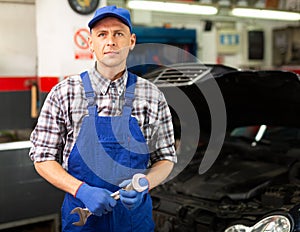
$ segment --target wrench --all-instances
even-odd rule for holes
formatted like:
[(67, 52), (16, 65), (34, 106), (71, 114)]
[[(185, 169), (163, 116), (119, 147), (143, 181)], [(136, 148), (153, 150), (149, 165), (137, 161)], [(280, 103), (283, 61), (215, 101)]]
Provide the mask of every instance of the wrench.
[[(123, 189), (127, 191), (134, 190), (138, 192), (141, 192), (148, 188), (148, 185), (144, 186), (142, 186), (139, 184), (139, 180), (142, 178), (145, 178), (145, 175), (140, 173), (138, 173), (134, 175), (131, 182), (124, 188)], [(121, 197), (120, 196), (119, 190), (111, 194), (111, 198), (112, 197), (116, 200), (117, 200)]]
[[(71, 224), (78, 226), (82, 226), (86, 223), (87, 219), (91, 214), (92, 216), (92, 212), (90, 212), (88, 208), (75, 207), (71, 212), (71, 214), (77, 213), (79, 216), (80, 220)], [(109, 195), (112, 197), (116, 200), (118, 200), (120, 197), (119, 190)]]
[(77, 226), (82, 226), (86, 223), (87, 219), (91, 214), (92, 216), (92, 213), (88, 210), (90, 209), (86, 208), (77, 207), (75, 208), (71, 211), (71, 214), (77, 213), (78, 214), (80, 219), (79, 220), (79, 221), (71, 223), (74, 225)]
[[(78, 226), (82, 226), (86, 223), (87, 219), (91, 214), (92, 216), (92, 212), (90, 212), (88, 208), (75, 207), (71, 212), (71, 214), (77, 213), (79, 216), (79, 221), (73, 223), (73, 225)], [(141, 192), (147, 189), (148, 188), (147, 184), (146, 186), (142, 186), (138, 183), (140, 179), (145, 177), (145, 175), (140, 173), (133, 175), (133, 177), (131, 183), (128, 184), (124, 189), (127, 191), (134, 190), (138, 192)], [(116, 200), (117, 200), (121, 197), (120, 196), (119, 190), (109, 195), (112, 197)]]

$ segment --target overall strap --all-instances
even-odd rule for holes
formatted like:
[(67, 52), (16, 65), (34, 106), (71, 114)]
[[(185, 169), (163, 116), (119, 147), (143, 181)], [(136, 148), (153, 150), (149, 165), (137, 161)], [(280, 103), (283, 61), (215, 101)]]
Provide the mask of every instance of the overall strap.
[(96, 108), (95, 97), (96, 96), (94, 91), (92, 87), (88, 72), (86, 71), (80, 74), (82, 81), (85, 93), (85, 95), (87, 99), (88, 103), (88, 107), (89, 115), (95, 115), (97, 110)]
[(135, 98), (135, 89), (137, 80), (137, 76), (134, 74), (130, 72), (128, 72), (128, 76), (127, 81), (125, 95), (125, 100), (124, 102), (122, 115), (126, 117), (130, 117), (132, 111), (134, 96)]

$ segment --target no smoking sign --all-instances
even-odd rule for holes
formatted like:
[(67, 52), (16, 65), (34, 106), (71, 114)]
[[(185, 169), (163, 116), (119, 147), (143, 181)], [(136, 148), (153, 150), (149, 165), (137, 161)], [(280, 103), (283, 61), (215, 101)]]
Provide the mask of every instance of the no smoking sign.
[(73, 39), (74, 39), (75, 49), (75, 59), (93, 59), (93, 55), (90, 51), (88, 42), (89, 32), (86, 28), (79, 28), (75, 33)]

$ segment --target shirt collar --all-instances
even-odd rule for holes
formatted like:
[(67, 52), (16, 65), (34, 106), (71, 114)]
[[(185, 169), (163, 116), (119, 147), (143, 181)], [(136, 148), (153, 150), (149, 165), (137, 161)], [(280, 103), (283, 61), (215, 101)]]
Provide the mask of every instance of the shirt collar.
[(99, 92), (100, 89), (101, 94), (105, 95), (107, 94), (110, 87), (111, 87), (111, 83), (114, 83), (117, 90), (118, 95), (121, 96), (123, 93), (127, 81), (128, 73), (127, 68), (126, 70), (123, 75), (123, 76), (113, 81), (109, 80), (110, 79), (105, 78), (97, 71), (95, 65), (90, 72), (91, 76), (91, 80), (93, 87), (94, 85), (96, 89), (93, 91), (98, 92)]

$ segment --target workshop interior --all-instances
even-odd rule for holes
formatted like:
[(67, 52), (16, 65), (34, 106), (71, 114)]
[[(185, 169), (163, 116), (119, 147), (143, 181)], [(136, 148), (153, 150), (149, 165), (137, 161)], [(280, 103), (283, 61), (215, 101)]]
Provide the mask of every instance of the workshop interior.
[[(156, 232), (300, 232), (300, 21), (300, 0), (176, 0), (172, 1), (154, 0), (8, 0), (0, 0), (0, 104), (1, 108), (0, 125), (0, 232), (61, 232), (60, 214), (64, 193), (51, 185), (38, 175), (28, 155), (31, 144), (29, 139), (46, 96), (56, 84), (71, 75), (80, 73), (96, 61), (89, 48), (88, 37), (90, 32), (87, 23), (99, 7), (110, 4), (130, 10), (133, 29), (137, 39), (135, 48), (128, 57), (128, 70), (151, 81), (161, 89), (169, 103), (172, 115), (178, 159), (177, 166), (167, 181), (151, 191), (153, 206), (153, 216)], [(82, 210), (82, 214), (87, 220), (90, 212)]]

